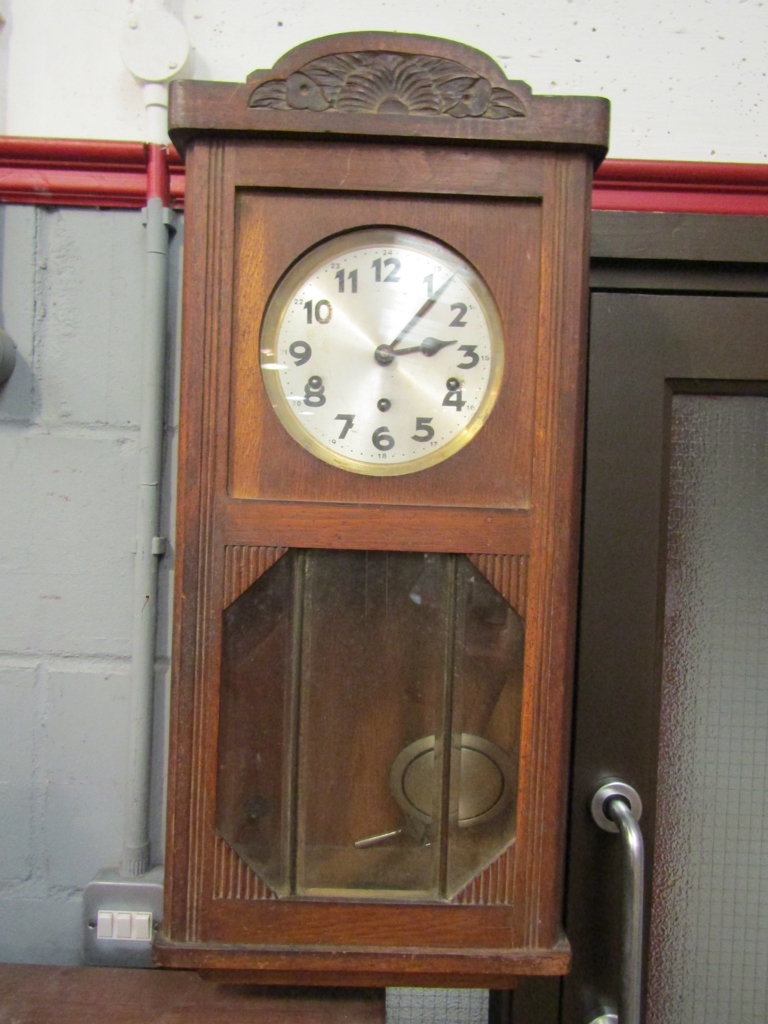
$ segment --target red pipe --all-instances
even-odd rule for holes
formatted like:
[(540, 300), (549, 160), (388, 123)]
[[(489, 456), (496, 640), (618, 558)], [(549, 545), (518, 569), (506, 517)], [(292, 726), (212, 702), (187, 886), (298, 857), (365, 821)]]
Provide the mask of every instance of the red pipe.
[(595, 173), (592, 209), (610, 210), (757, 215), (768, 215), (768, 166), (750, 164), (655, 161), (606, 160)]
[(168, 161), (168, 151), (165, 146), (157, 144), (148, 144), (147, 179), (147, 199), (159, 197), (162, 201), (164, 207), (170, 206), (170, 179)]
[(0, 137), (0, 202), (29, 204), (141, 209), (150, 196), (159, 196), (167, 206), (183, 207), (183, 166), (175, 150), (167, 151), (165, 147), (135, 142), (95, 140)]
[(689, 161), (655, 161), (608, 159), (597, 169), (594, 181), (605, 185), (622, 182), (630, 183), (636, 188), (641, 182), (650, 187), (670, 188), (683, 186), (687, 188), (768, 189), (768, 164), (708, 163)]
[[(132, 142), (0, 137), (0, 202), (107, 207), (142, 208), (149, 194), (158, 196), (178, 210), (184, 206), (184, 167), (175, 149)], [(606, 160), (595, 174), (592, 209), (611, 210), (768, 215), (768, 166), (751, 164), (616, 160)]]

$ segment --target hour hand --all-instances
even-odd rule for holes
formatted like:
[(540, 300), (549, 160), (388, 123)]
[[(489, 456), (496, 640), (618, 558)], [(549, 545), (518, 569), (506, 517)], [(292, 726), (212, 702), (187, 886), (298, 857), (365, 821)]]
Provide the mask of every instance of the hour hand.
[(439, 340), (435, 338), (429, 337), (424, 339), (419, 347), (422, 352), (428, 356), (432, 356), (445, 347), (456, 343), (456, 339), (452, 340)]
[(392, 345), (379, 345), (374, 354), (377, 361), (382, 365), (387, 365), (393, 361), (395, 357), (420, 352), (428, 356), (433, 356), (443, 348), (456, 343), (456, 339), (452, 340), (443, 340), (429, 337), (422, 340), (419, 345), (406, 348), (393, 349)]

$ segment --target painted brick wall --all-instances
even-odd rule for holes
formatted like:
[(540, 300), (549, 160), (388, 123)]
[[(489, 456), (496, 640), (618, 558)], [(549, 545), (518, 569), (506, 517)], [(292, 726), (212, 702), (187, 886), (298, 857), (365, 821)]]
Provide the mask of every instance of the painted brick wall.
[[(18, 360), (14, 374), (0, 392), (0, 756), (0, 961), (79, 962), (81, 891), (99, 868), (116, 864), (121, 851), (130, 669), (132, 570), (135, 518), (143, 285), (143, 229), (140, 212), (10, 207), (0, 210), (0, 303), (4, 326), (18, 343)], [(162, 796), (167, 675), (169, 586), (173, 556), (172, 544), (162, 563), (155, 732), (153, 810), (153, 855), (162, 861)], [(171, 399), (167, 419), (165, 521), (169, 523), (175, 416)], [(171, 345), (168, 394), (174, 395), (176, 347)], [(172, 281), (178, 282), (179, 236), (173, 243)], [(175, 335), (176, 293), (171, 295), (171, 326)]]

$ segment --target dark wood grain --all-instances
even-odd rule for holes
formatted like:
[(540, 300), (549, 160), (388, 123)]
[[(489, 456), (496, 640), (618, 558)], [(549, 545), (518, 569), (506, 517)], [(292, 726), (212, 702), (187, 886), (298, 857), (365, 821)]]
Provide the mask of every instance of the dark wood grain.
[(292, 547), (315, 547), (458, 552), (492, 552), (500, 554), (527, 554), (530, 548), (531, 512), (510, 510), (434, 508), (405, 505), (359, 507), (350, 503), (270, 501), (260, 503), (223, 498), (219, 503), (221, 527), (224, 543), (257, 545), (276, 544)]
[(297, 1021), (308, 1024), (382, 1024), (385, 1018), (384, 995), (382, 990), (353, 991), (265, 988), (255, 984), (233, 985), (231, 976), (205, 981), (194, 972), (182, 970), (172, 971), (3, 964), (0, 968), (0, 1020), (5, 1024), (42, 1024), (53, 1021), (63, 1024), (167, 1024), (293, 1024)]
[[(447, 40), (393, 33), (350, 33), (312, 41), (289, 52), (271, 70), (255, 72), (244, 85), (188, 81), (172, 83), (170, 116), (172, 140), (181, 152), (195, 134), (228, 131), (290, 132), (457, 140), (521, 142), (531, 145), (570, 145), (591, 153), (598, 162), (607, 150), (609, 103), (601, 98), (532, 96), (525, 83), (508, 81), (499, 66), (479, 51)], [(281, 82), (322, 56), (361, 52), (425, 55), (462, 64), (493, 86), (522, 98), (525, 116), (494, 118), (479, 116), (422, 116), (407, 112), (346, 112), (336, 109), (278, 109), (249, 106), (254, 91), (265, 82)]]
[[(512, 905), (515, 870), (515, 846), (514, 837), (507, 835), (508, 845), (453, 898), (451, 902), (469, 905)], [(519, 682), (523, 672), (521, 665), (513, 675), (507, 675), (506, 684), (496, 693), (491, 714), (482, 727), (462, 723), (461, 728), (485, 736), (519, 757), (522, 687)], [(527, 593), (528, 559), (526, 555), (496, 555), (470, 554), (469, 559), (521, 618), (525, 617)], [(485, 682), (494, 675), (492, 666), (488, 665), (484, 670), (485, 680), (479, 680), (464, 697), (468, 706), (478, 706), (477, 696), (483, 691)], [(491, 645), (486, 641), (481, 644), (488, 652)], [(525, 626), (520, 622), (521, 633)]]
[[(204, 546), (201, 530), (200, 509), (203, 490), (201, 458), (204, 396), (202, 354), (205, 341), (204, 323), (205, 303), (197, 288), (184, 289), (183, 321), (184, 325), (181, 371), (181, 393), (186, 396), (180, 421), (179, 444), (179, 493), (176, 530), (177, 560), (174, 589), (174, 631), (172, 660), (174, 677), (178, 681), (171, 689), (168, 779), (166, 870), (164, 890), (168, 934), (187, 935), (189, 889), (196, 866), (189, 859), (191, 821), (195, 818), (191, 797), (197, 763), (193, 758), (197, 708), (195, 655), (199, 602), (197, 594), (198, 561)], [(206, 273), (205, 257), (209, 232), (208, 199), (210, 150), (206, 149), (187, 162), (187, 193), (192, 211), (199, 210), (200, 214), (187, 219), (184, 261), (184, 278), (204, 285)]]
[(215, 840), (213, 874), (213, 899), (273, 899), (278, 897), (266, 884), (237, 854), (218, 834)]
[[(594, 157), (604, 142), (605, 105), (594, 101), (530, 98), (521, 83), (509, 83), (488, 58), (455, 44), (397, 35), (402, 50), (461, 62), (496, 85), (521, 92), (526, 115), (504, 118), (367, 114), (237, 107), (270, 76), (258, 74), (244, 88), (197, 82), (176, 90), (175, 118), (187, 146), (188, 187), (177, 560), (165, 922), (156, 955), (162, 964), (246, 972), (258, 969), (263, 980), (374, 984), (378, 978), (505, 988), (517, 975), (567, 971), (569, 951), (561, 936), (563, 849), (577, 551), (590, 182)], [(252, 550), (290, 548), (466, 553), (525, 619), (523, 687), (496, 723), (519, 756), (516, 839), (463, 890), (458, 902), (271, 897), (217, 832), (217, 813), (231, 797), (218, 791), (221, 722), (244, 742), (257, 725), (260, 703), (250, 692), (247, 650), (237, 665), (241, 697), (227, 712), (221, 702), (223, 612), (272, 560)], [(497, 406), (476, 438), (457, 455), (418, 474), (377, 479), (346, 473), (313, 459), (282, 430), (263, 391), (258, 360), (259, 327), (268, 296), (289, 264), (316, 242), (341, 230), (383, 223), (431, 234), (457, 249), (476, 266), (496, 296), (505, 329), (505, 375)], [(325, 52), (389, 51), (395, 36), (377, 35), (314, 42), (278, 62), (273, 77), (284, 79)], [(379, 687), (357, 726), (361, 737), (397, 710), (387, 707), (387, 687)], [(540, 146), (515, 146), (522, 121)], [(319, 126), (323, 115), (336, 119), (329, 138)], [(333, 698), (328, 721), (339, 718), (342, 698)]]
[(485, 576), (521, 617), (525, 619), (526, 611), (528, 572), (528, 558), (524, 555), (513, 556), (498, 553), (493, 555), (471, 553), (469, 557), (472, 562)]
[(232, 603), (281, 557), (287, 551), (287, 547), (262, 547), (251, 545), (230, 545), (225, 548), (224, 557), (224, 588), (223, 603), (225, 608)]
[[(360, 971), (355, 974), (356, 984), (361, 990), (364, 986), (379, 987), (478, 988), (478, 978), (472, 975), (450, 973), (450, 985), (445, 974), (431, 974), (423, 972), (417, 975), (387, 972), (377, 969), (366, 972)], [(288, 987), (295, 986), (297, 971), (295, 967), (288, 970), (250, 970), (222, 969), (200, 970), (201, 977), (224, 984), (249, 984), (261, 986), (271, 985)], [(330, 986), (342, 987), (349, 984), (349, 973), (341, 971), (335, 972), (315, 972), (301, 968), (301, 977), (304, 984), (317, 987)], [(505, 984), (511, 989), (517, 985), (517, 976), (499, 975), (496, 979), (496, 984)]]
[(249, 107), (282, 110), (339, 111), (343, 113), (370, 113), (386, 116), (393, 114), (432, 118), (437, 117), (502, 119), (527, 116), (528, 89), (520, 83), (513, 89), (508, 84), (492, 86), (489, 79), (461, 62), (427, 55), (362, 49), (347, 53), (327, 54), (305, 63), (296, 71), (267, 79), (254, 87), (248, 102)]
[[(291, 948), (242, 946), (231, 942), (227, 944), (166, 945), (162, 940), (155, 945), (155, 959), (161, 966), (192, 967), (216, 977), (218, 971), (255, 971), (251, 978), (263, 978), (268, 984), (285, 984), (288, 977), (312, 977), (312, 984), (322, 984), (331, 980), (333, 984), (351, 985), (354, 981), (367, 985), (373, 984), (377, 976), (383, 980), (379, 984), (448, 987), (499, 987), (525, 975), (551, 976), (566, 974), (570, 960), (570, 946), (563, 937), (550, 949), (529, 949), (483, 950), (482, 958), (478, 949), (423, 949), (405, 946), (399, 950), (379, 947), (337, 948), (330, 946), (315, 948), (297, 945)], [(249, 976), (232, 973), (224, 976), (234, 979)]]
[[(348, 194), (258, 191), (242, 192), (237, 207), (237, 235), (229, 492), (235, 497), (280, 500), (336, 501), (350, 503), (526, 509), (529, 503), (533, 431), (533, 392), (525, 386), (534, 369), (538, 320), (541, 204), (528, 201), (514, 202)], [(391, 477), (373, 477), (354, 474), (326, 465), (296, 443), (282, 427), (263, 390), (259, 362), (259, 332), (267, 299), (286, 267), (312, 244), (339, 231), (370, 224), (401, 225), (426, 233), (462, 252), (484, 278), (499, 304), (506, 345), (504, 377), (499, 397), (489, 419), (472, 443), (444, 462), (415, 474)]]
[(577, 590), (578, 536), (584, 396), (587, 276), (589, 236), (588, 208), (590, 169), (585, 162), (562, 154), (550, 163), (553, 201), (546, 209), (544, 248), (551, 254), (542, 286), (541, 319), (542, 333), (557, 341), (545, 348), (539, 370), (537, 407), (543, 417), (538, 450), (534, 455), (536, 489), (532, 504), (538, 509), (531, 549), (540, 556), (531, 558), (528, 579), (526, 677), (523, 711), (520, 781), (514, 899), (528, 902), (523, 932), (514, 938), (523, 945), (547, 945), (555, 941), (559, 925), (550, 908), (561, 906), (567, 769)]
[(514, 876), (514, 846), (511, 846), (478, 875), (459, 893), (453, 898), (453, 902), (468, 905), (486, 905), (507, 904), (511, 902), (512, 888), (512, 880)]
[(527, 149), (480, 148), (464, 144), (449, 148), (425, 144), (397, 145), (372, 139), (363, 144), (338, 140), (296, 139), (270, 139), (261, 140), (257, 148), (245, 141), (234, 140), (231, 144), (236, 161), (235, 178), (236, 188), (285, 188), (361, 192), (410, 193), (433, 196), (515, 197), (519, 199), (539, 199), (543, 193), (543, 166), (539, 155)]

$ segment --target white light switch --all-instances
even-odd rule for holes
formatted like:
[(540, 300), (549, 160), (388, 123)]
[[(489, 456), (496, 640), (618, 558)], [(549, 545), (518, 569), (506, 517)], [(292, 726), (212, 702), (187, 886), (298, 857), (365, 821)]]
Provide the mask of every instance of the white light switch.
[(117, 912), (115, 915), (115, 922), (114, 937), (118, 939), (130, 939), (132, 930), (132, 914), (129, 912)]
[(108, 939), (112, 938), (113, 932), (113, 913), (109, 911), (99, 911), (97, 917), (97, 939)]
[(152, 925), (152, 914), (144, 912), (133, 912), (133, 921), (132, 938), (135, 940), (149, 941), (152, 937), (151, 931)]

